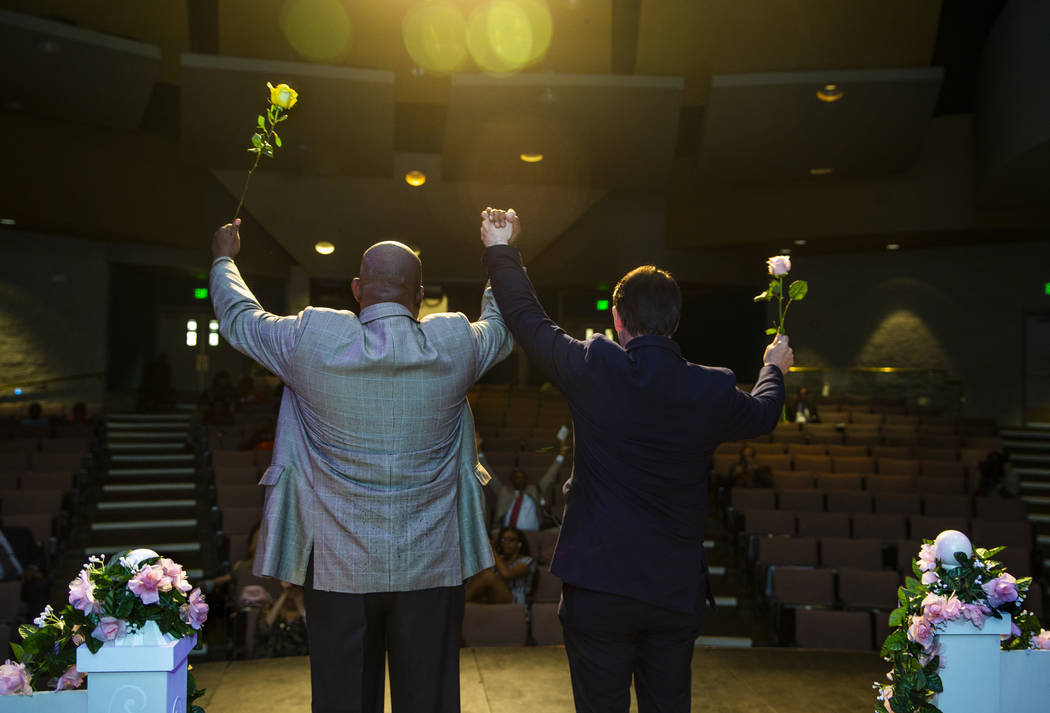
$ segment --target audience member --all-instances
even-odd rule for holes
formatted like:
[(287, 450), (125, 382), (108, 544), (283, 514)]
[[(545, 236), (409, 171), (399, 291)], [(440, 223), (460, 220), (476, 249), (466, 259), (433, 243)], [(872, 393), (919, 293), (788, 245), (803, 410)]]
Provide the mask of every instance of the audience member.
[(549, 516), (550, 492), (564, 462), (568, 447), (563, 439), (561, 449), (555, 457), (548, 469), (537, 483), (528, 484), (525, 472), (519, 468), (512, 469), (509, 484), (501, 474), (490, 467), (483, 454), (479, 452), (479, 459), (493, 477), (488, 484), (494, 489), (496, 496), (495, 515), (501, 525), (507, 527), (515, 527), (522, 530), (539, 530), (545, 515)]
[(525, 604), (531, 591), (536, 567), (535, 562), (529, 551), (528, 541), (521, 530), (513, 527), (502, 527), (499, 532), (492, 547), (495, 563), (492, 568), (483, 570), (468, 580), (466, 591), (466, 600), (470, 602), (495, 603), (518, 603)]
[(815, 403), (811, 397), (806, 387), (800, 387), (792, 404), (788, 406), (787, 415), (789, 421), (800, 423), (813, 423), (820, 422), (820, 418)]
[(274, 657), (303, 656), (309, 654), (306, 624), (306, 611), (302, 587), (281, 581), (282, 590), (277, 599), (265, 609), (263, 615), (259, 617), (254, 647), (254, 657)]
[(21, 420), (20, 424), (24, 426), (46, 426), (50, 423), (48, 418), (44, 417), (42, 407), (40, 403), (34, 402), (28, 408), (27, 417)]
[(773, 487), (772, 473), (770, 468), (756, 461), (754, 448), (746, 445), (741, 451), (740, 460), (729, 468), (726, 479), (728, 487), (765, 488)]
[(94, 422), (88, 412), (87, 405), (83, 402), (77, 402), (72, 407), (71, 415), (68, 420), (68, 423), (75, 424), (90, 424)]

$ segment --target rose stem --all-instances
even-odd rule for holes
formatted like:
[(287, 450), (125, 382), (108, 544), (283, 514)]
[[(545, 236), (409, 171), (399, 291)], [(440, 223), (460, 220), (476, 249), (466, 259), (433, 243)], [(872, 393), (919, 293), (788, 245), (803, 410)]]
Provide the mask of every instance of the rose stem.
[[(233, 221), (239, 217), (239, 213), (244, 201), (249, 183), (252, 176), (257, 167), (262, 154), (261, 146), (256, 153), (256, 157), (254, 162), (247, 175), (243, 189), (235, 211)], [(275, 123), (270, 118), (268, 110), (267, 115), (267, 119), (270, 124), (270, 128), (265, 133), (267, 143), (271, 137), (275, 127)], [(280, 107), (276, 107), (277, 111), (279, 117)]]

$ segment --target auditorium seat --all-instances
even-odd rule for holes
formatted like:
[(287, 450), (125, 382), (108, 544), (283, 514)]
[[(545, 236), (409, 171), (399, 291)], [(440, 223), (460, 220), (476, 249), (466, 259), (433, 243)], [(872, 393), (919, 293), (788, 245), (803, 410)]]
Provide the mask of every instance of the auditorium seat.
[(820, 415), (822, 424), (833, 426), (837, 424), (844, 424), (849, 422), (849, 411), (821, 410)]
[(913, 515), (909, 517), (910, 527), (910, 538), (915, 539), (934, 539), (942, 532), (946, 530), (957, 530), (964, 533), (969, 533), (969, 518), (963, 517), (937, 517)]
[(759, 463), (768, 467), (772, 470), (791, 470), (791, 456), (787, 454), (779, 454), (766, 453), (762, 454), (756, 454), (756, 461)]
[(976, 520), (972, 524), (972, 532), (970, 536), (975, 547), (990, 548), (1000, 546), (1029, 548), (1033, 545), (1032, 524), (1026, 520), (1008, 522), (1000, 521)]
[[(1033, 576), (1034, 572), (1032, 550), (1028, 547), (1012, 546), (1008, 546), (993, 558), (1006, 566), (1009, 573), (1017, 578)], [(987, 545), (980, 545), (975, 543), (975, 546), (987, 547)]]
[(61, 471), (49, 472), (25, 471), (20, 478), (20, 486), (23, 491), (33, 491), (46, 490), (66, 492), (72, 489), (73, 485), (72, 473), (68, 471)]
[(795, 535), (795, 522), (796, 516), (794, 512), (779, 510), (750, 510), (745, 513), (744, 520), (744, 532), (748, 534), (763, 535)]
[(870, 616), (867, 612), (827, 610), (823, 609), (800, 609), (795, 612), (795, 640), (798, 645), (807, 648), (846, 650), (870, 650), (872, 646), (872, 638)]
[(850, 423), (854, 424), (877, 425), (881, 425), (884, 420), (884, 415), (881, 413), (872, 413), (860, 411), (850, 411)]
[(555, 527), (545, 529), (540, 531), (539, 548), (537, 555), (537, 559), (542, 563), (546, 563), (550, 561), (555, 549), (558, 537), (560, 533), (560, 528)]
[(962, 480), (965, 475), (965, 466), (956, 461), (942, 461), (920, 460), (920, 474), (929, 477), (954, 478)]
[(1036, 582), (1031, 585), (1029, 589), (1023, 606), (1038, 617), (1040, 621), (1044, 621), (1045, 611), (1044, 601), (1045, 597), (1044, 586), (1040, 583)]
[(838, 573), (838, 596), (845, 608), (883, 609), (895, 609), (898, 601), (897, 592), (901, 577), (895, 572), (887, 570), (863, 569), (840, 569)]
[(39, 471), (57, 471), (61, 470), (71, 472), (78, 470), (81, 467), (84, 455), (78, 452), (70, 453), (61, 452), (55, 453), (36, 452), (31, 454), (31, 469)]
[(0, 471), (0, 500), (4, 492), (18, 490), (20, 485), (21, 475), (19, 471)]
[(875, 472), (875, 464), (873, 459), (867, 456), (855, 457), (832, 456), (832, 472), (866, 474)]
[(855, 489), (853, 490), (826, 490), (826, 511), (831, 512), (858, 513), (870, 513), (872, 510), (873, 496), (868, 492)]
[(797, 455), (793, 457), (794, 464), (793, 470), (803, 472), (832, 472), (831, 461), (830, 456), (824, 455)]
[(877, 539), (884, 543), (907, 538), (908, 533), (906, 516), (898, 514), (873, 514), (855, 513), (852, 518), (852, 537), (859, 539)]
[(948, 477), (928, 476), (920, 475), (915, 479), (917, 491), (925, 493), (948, 495), (964, 495), (967, 491), (967, 485), (964, 479), (960, 477)]
[(835, 490), (839, 491), (850, 490), (859, 491), (863, 489), (863, 476), (859, 474), (835, 473), (822, 473), (817, 476), (818, 488), (824, 492)]
[(840, 457), (847, 458), (869, 457), (868, 447), (861, 445), (837, 445), (833, 444), (828, 446), (828, 453), (834, 458)]
[(959, 437), (955, 435), (939, 433), (925, 432), (927, 433), (920, 433), (919, 440), (919, 447), (929, 447), (945, 449), (949, 449), (957, 451), (961, 444)]
[(874, 512), (882, 514), (922, 515), (921, 497), (915, 493), (891, 492), (881, 492), (874, 495)]
[(746, 512), (752, 510), (776, 510), (776, 496), (774, 490), (767, 488), (744, 488), (739, 487), (731, 489), (731, 508), (738, 512)]
[(0, 440), (0, 452), (5, 453), (29, 453), (39, 451), (40, 438), (12, 438), (7, 440)]
[(919, 416), (911, 414), (886, 413), (884, 421), (885, 425), (904, 426), (908, 426), (913, 428), (917, 428), (919, 423)]
[(969, 518), (972, 514), (972, 501), (970, 497), (965, 495), (937, 494), (930, 494), (923, 497), (924, 504), (923, 513), (928, 516)]
[(31, 514), (19, 514), (3, 515), (2, 522), (4, 530), (11, 528), (25, 528), (29, 530), (38, 545), (46, 547), (53, 531), (54, 517), (53, 513), (33, 513)]
[(919, 461), (915, 459), (906, 459), (880, 458), (877, 463), (877, 469), (878, 473), (886, 475), (894, 475), (917, 476), (919, 473)]
[(6, 452), (0, 452), (0, 471), (13, 471), (20, 472), (30, 467), (30, 454), (28, 451), (17, 450)]
[(783, 490), (777, 492), (777, 509), (802, 512), (822, 512), (824, 508), (824, 497), (821, 491), (813, 489), (804, 489), (800, 490)]
[(256, 485), (260, 478), (260, 474), (254, 465), (246, 466), (216, 466), (213, 471), (216, 485)]
[(810, 444), (795, 443), (787, 445), (787, 452), (793, 456), (827, 456), (828, 446), (823, 444)]
[(532, 599), (536, 602), (559, 602), (562, 590), (562, 584), (561, 580), (551, 573), (547, 567), (543, 566), (537, 568), (536, 577), (536, 584)]
[(910, 492), (914, 490), (915, 486), (915, 476), (901, 475), (874, 474), (869, 476), (865, 481), (867, 490), (874, 493), (893, 492)]
[(760, 567), (767, 566), (801, 566), (816, 567), (818, 563), (818, 542), (816, 538), (810, 537), (760, 537), (757, 541), (757, 551), (756, 562)]
[(828, 536), (850, 537), (850, 516), (846, 513), (818, 512), (798, 512), (797, 523), (798, 535), (803, 536), (823, 537)]
[(563, 630), (558, 615), (558, 602), (535, 602), (531, 608), (531, 631), (533, 640), (540, 646), (564, 646)]
[(785, 470), (773, 470), (773, 477), (774, 487), (779, 490), (796, 490), (816, 487), (816, 483), (813, 473), (803, 473)]
[(250, 467), (255, 469), (255, 455), (254, 451), (227, 450), (212, 452), (212, 464), (214, 468), (223, 467)]
[(498, 646), (520, 646), (526, 643), (526, 612), (525, 605), (517, 603), (497, 604), (466, 603), (462, 633), (466, 646), (471, 647)]
[(50, 439), (42, 439), (40, 443), (40, 451), (46, 453), (71, 453), (81, 455), (87, 453), (90, 449), (90, 438), (54, 438)]
[(806, 443), (806, 437), (796, 426), (792, 425), (791, 427), (782, 429), (779, 426), (771, 435), (771, 441), (785, 444), (796, 443)]
[(816, 431), (810, 431), (805, 434), (808, 443), (813, 444), (823, 444), (828, 446), (844, 444), (843, 434), (834, 430), (820, 430)]
[(897, 571), (906, 576), (912, 576), (913, 569), (912, 564), (917, 559), (919, 550), (923, 542), (918, 539), (901, 539), (896, 542), (896, 547)]
[(882, 544), (879, 539), (832, 536), (820, 538), (820, 558), (822, 567), (837, 569), (844, 568), (851, 568), (873, 570), (880, 570), (883, 566)]
[[(8, 623), (15, 623), (19, 617), (22, 583), (19, 579), (10, 581), (0, 582), (0, 621)], [(2, 653), (6, 655), (6, 649)]]
[(1019, 498), (987, 497), (978, 497), (974, 499), (976, 518), (983, 520), (1006, 521), (1023, 520), (1027, 518), (1027, 507), (1025, 501)]
[(915, 457), (922, 461), (958, 462), (959, 449), (951, 448), (944, 448), (923, 446), (919, 446), (916, 450)]
[(6, 492), (0, 505), (0, 515), (4, 516), (42, 514), (53, 515), (61, 510), (63, 490), (54, 488), (46, 490), (24, 490)]
[(835, 602), (834, 585), (834, 572), (828, 569), (802, 568), (787, 566), (778, 566), (773, 570), (772, 577), (773, 582), (772, 598), (778, 605), (833, 606)]
[[(782, 455), (785, 451), (785, 444), (781, 443), (772, 443), (748, 442), (746, 445), (754, 450), (755, 455)], [(738, 448), (736, 452), (738, 455), (742, 448)]]
[(899, 459), (910, 459), (914, 458), (915, 452), (914, 448), (906, 446), (895, 446), (881, 445), (871, 447), (871, 456), (877, 461), (882, 458)]

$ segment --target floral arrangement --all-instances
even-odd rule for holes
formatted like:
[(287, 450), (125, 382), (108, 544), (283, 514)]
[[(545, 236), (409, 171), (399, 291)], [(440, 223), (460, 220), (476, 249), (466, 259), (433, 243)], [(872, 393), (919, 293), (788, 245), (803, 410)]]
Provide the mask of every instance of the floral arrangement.
[[(32, 623), (19, 627), (22, 643), (10, 643), (18, 663), (7, 661), (0, 667), (0, 695), (24, 694), (51, 689), (58, 691), (76, 689), (83, 684), (85, 674), (78, 673), (75, 665), (77, 646), (84, 645), (94, 654), (107, 642), (138, 631), (149, 621), (155, 622), (160, 632), (179, 639), (199, 632), (207, 618), (208, 606), (201, 591), (190, 584), (182, 566), (149, 550), (133, 550), (107, 562), (103, 556), (92, 556), (69, 586), (68, 604), (56, 612), (49, 604)], [(196, 690), (191, 676), (189, 680), (190, 702), (204, 693)], [(194, 706), (194, 713), (202, 713), (199, 707)]]
[[(785, 334), (784, 326), (787, 312), (793, 301), (802, 301), (808, 293), (808, 282), (800, 280), (796, 280), (789, 285), (785, 294), (783, 281), (791, 269), (791, 261), (788, 255), (778, 255), (767, 259), (767, 269), (771, 279), (767, 289), (753, 298), (755, 302), (770, 302), (775, 298), (778, 302), (778, 317), (773, 326), (765, 330), (766, 335), (781, 335)], [(783, 303), (786, 295), (787, 303)]]
[(238, 217), (245, 198), (249, 182), (263, 154), (272, 160), (275, 156), (275, 146), (281, 148), (282, 141), (276, 130), (277, 124), (287, 120), (288, 116), (284, 113), (290, 110), (298, 102), (298, 93), (284, 82), (275, 87), (268, 81), (267, 86), (269, 93), (269, 103), (265, 116), (261, 114), (257, 116), (257, 127), (251, 136), (251, 145), (246, 151), (255, 154), (255, 159), (247, 175), (234, 215), (234, 221)]
[(1000, 619), (1004, 613), (1012, 617), (1012, 634), (1002, 642), (1002, 650), (1050, 649), (1050, 632), (1042, 629), (1037, 618), (1022, 606), (1032, 578), (1015, 579), (994, 557), (1006, 548), (971, 550), (968, 539), (958, 531), (945, 531), (935, 541), (925, 540), (913, 565), (914, 577), (908, 577), (898, 593), (900, 607), (891, 613), (889, 623), (896, 628), (886, 639), (880, 654), (893, 666), (887, 677), (889, 684), (875, 683), (876, 699), (875, 710), (879, 713), (941, 713), (931, 700), (944, 689), (939, 672), (944, 666), (936, 633), (944, 623), (964, 619), (980, 630), (988, 617)]

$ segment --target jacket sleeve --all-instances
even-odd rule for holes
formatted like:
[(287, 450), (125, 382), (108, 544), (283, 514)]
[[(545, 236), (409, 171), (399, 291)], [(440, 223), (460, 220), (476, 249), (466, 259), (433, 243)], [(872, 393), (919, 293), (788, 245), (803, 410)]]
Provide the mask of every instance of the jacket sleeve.
[(555, 384), (564, 391), (566, 384), (571, 385), (572, 376), (582, 368), (586, 352), (584, 343), (571, 337), (546, 315), (524, 270), (519, 253), (515, 247), (500, 245), (487, 248), (483, 255), (483, 262), (489, 273), (493, 291), (512, 334), (527, 354)]
[(219, 332), (234, 348), (250, 357), (287, 383), (291, 381), (291, 359), (301, 338), (309, 313), (308, 309), (296, 316), (281, 317), (266, 312), (246, 285), (233, 260), (220, 260), (213, 265), (210, 276), (210, 286), (214, 310), (219, 323)]
[(725, 397), (721, 411), (721, 429), (718, 440), (723, 441), (740, 440), (770, 433), (775, 427), (780, 418), (785, 399), (785, 390), (783, 377), (778, 367), (770, 365), (762, 368), (759, 374), (759, 378), (750, 394), (743, 392), (732, 385)]
[(471, 323), (470, 327), (474, 338), (477, 370), (475, 376), (475, 380), (479, 379), (495, 364), (506, 358), (513, 349), (513, 340), (493, 295), (493, 289), (487, 284), (483, 294), (481, 314), (478, 321)]

